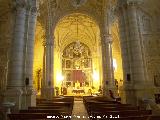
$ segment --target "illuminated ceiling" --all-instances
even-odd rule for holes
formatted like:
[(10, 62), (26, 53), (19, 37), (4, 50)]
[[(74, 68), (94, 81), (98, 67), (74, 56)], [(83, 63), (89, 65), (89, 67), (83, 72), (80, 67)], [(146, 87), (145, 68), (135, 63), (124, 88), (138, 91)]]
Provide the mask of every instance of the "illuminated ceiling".
[(86, 44), (93, 50), (95, 45), (97, 45), (98, 42), (100, 38), (99, 28), (95, 21), (93, 19), (86, 15), (78, 13), (74, 13), (74, 14), (69, 15), (61, 19), (57, 25), (55, 30), (55, 34), (56, 44), (55, 42), (56, 47), (61, 47), (62, 49), (63, 50), (65, 46), (66, 46), (71, 43), (75, 41), (79, 41)]

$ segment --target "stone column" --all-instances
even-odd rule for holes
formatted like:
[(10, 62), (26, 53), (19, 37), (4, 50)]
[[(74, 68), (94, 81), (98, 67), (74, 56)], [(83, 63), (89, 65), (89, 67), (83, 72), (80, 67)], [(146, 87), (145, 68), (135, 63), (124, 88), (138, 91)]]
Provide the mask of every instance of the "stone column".
[[(28, 36), (26, 40), (25, 56), (26, 60), (25, 61), (25, 78), (28, 78), (29, 79), (28, 84), (29, 87), (32, 87), (33, 77), (33, 61), (34, 49), (34, 45), (35, 31), (36, 27), (37, 15), (37, 7), (38, 7), (36, 3), (35, 2), (35, 7), (34, 5), (31, 6), (30, 11), (29, 17), (28, 20), (29, 24), (27, 32), (27, 36)], [(32, 0), (32, 2), (29, 4), (34, 4), (33, 1), (35, 1), (37, 0)]]
[(25, 40), (25, 45), (26, 43), (25, 50), (25, 55), (24, 76), (26, 92), (26, 107), (31, 106), (36, 106), (36, 95), (34, 90), (33, 89), (33, 61), (34, 57), (33, 59), (34, 51), (34, 41), (36, 25), (37, 18), (37, 14), (38, 4), (37, 0), (29, 0), (28, 2), (30, 9), (28, 9), (27, 13), (29, 13), (28, 18), (26, 22), (27, 24), (28, 22), (28, 29), (26, 31), (26, 36), (27, 36)]
[(113, 64), (112, 49), (112, 37), (109, 33), (108, 35), (104, 35), (105, 39), (106, 51), (106, 62), (108, 67), (107, 68), (108, 74), (107, 72), (107, 77), (109, 81), (109, 88), (113, 90), (113, 89), (115, 86), (114, 81), (114, 77)]
[(8, 101), (11, 102), (16, 102), (16, 107), (17, 109), (21, 108), (22, 92), (23, 92), (22, 89), (24, 86), (23, 65), (24, 67), (24, 47), (25, 43), (24, 39), (25, 27), (26, 9), (26, 1), (24, 0), (16, 0), (14, 1), (16, 10), (15, 11), (15, 18), (14, 33), (12, 42), (11, 51), (9, 62), (8, 74), (7, 89), (5, 93), (4, 94), (4, 102)]
[(113, 66), (112, 49), (112, 38), (109, 26), (110, 22), (111, 22), (109, 18), (109, 7), (108, 9), (106, 5), (105, 4), (104, 10), (103, 17), (104, 15), (101, 27), (101, 31), (102, 51), (102, 57), (103, 73), (103, 95), (109, 95), (109, 90), (111, 90), (114, 92), (114, 96), (116, 92), (116, 88), (114, 82), (114, 77)]
[(43, 68), (44, 69), (43, 72), (44, 72), (43, 75), (43, 82), (41, 94), (42, 98), (51, 99), (52, 99), (52, 98), (54, 95), (54, 88), (53, 84), (54, 86), (53, 77), (53, 40), (51, 35), (47, 35), (48, 37), (47, 36), (46, 41), (44, 47), (44, 56), (43, 61), (44, 59), (43, 65), (44, 63)]
[(113, 65), (112, 50), (112, 40), (111, 35), (107, 34), (105, 34), (103, 35), (102, 46), (102, 54), (103, 70), (103, 95), (109, 95), (109, 90), (111, 90), (115, 93), (116, 93), (115, 89), (114, 78)]
[(45, 93), (44, 89), (46, 85), (46, 43), (47, 42), (43, 41), (44, 52), (43, 53), (43, 77), (41, 85), (42, 85), (41, 88), (41, 97), (44, 98), (45, 98)]
[(148, 89), (146, 85), (147, 85), (147, 78), (145, 62), (145, 58), (143, 52), (142, 43), (139, 26), (139, 21), (140, 9), (137, 7), (143, 2), (140, 0), (119, 0), (118, 3), (119, 7), (118, 11), (119, 15), (119, 24), (121, 45), (122, 55), (123, 64), (124, 80), (124, 88), (126, 95), (126, 102), (132, 104), (137, 105), (139, 100), (140, 99), (144, 97), (149, 97), (149, 94), (147, 95), (146, 89)]

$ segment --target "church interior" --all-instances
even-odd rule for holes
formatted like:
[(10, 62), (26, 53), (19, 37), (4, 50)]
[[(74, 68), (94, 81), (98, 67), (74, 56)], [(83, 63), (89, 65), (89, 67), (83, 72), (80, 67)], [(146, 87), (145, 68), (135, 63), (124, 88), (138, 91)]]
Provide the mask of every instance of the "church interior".
[(110, 120), (116, 118), (123, 120), (160, 120), (160, 21), (160, 0), (0, 0), (0, 91), (0, 120), (43, 120), (51, 119), (62, 120), (66, 119), (69, 120), (79, 119), (92, 120)]

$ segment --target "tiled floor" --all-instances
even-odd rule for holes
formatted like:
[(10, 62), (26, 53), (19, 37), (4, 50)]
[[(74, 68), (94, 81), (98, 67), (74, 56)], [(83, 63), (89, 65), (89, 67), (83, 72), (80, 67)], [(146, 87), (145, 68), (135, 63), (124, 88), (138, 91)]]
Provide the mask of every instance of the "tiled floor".
[(83, 101), (74, 101), (73, 111), (72, 112), (72, 116), (71, 120), (90, 120), (88, 117), (88, 116), (87, 112), (83, 103)]

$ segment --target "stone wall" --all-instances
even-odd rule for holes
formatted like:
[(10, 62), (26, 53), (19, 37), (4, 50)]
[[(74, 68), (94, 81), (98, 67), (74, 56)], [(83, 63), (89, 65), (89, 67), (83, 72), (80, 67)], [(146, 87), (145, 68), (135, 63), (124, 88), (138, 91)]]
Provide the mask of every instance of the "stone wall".
[(142, 11), (140, 19), (141, 20), (141, 24), (142, 38), (144, 47), (146, 62), (148, 74), (148, 80), (155, 86), (155, 90), (154, 92), (155, 94), (159, 94), (160, 92), (160, 59), (160, 23), (159, 25), (160, 16), (159, 18), (160, 10), (158, 10), (154, 12), (156, 13), (147, 13), (143, 11)]
[[(8, 3), (3, 6), (7, 6), (1, 11), (0, 12), (0, 93), (6, 89), (7, 80), (7, 76), (8, 62), (9, 59), (8, 59), (10, 48), (12, 38), (13, 30), (14, 19), (13, 14), (11, 10), (12, 10), (9, 5)], [(1, 98), (0, 96), (0, 100), (1, 102)]]

